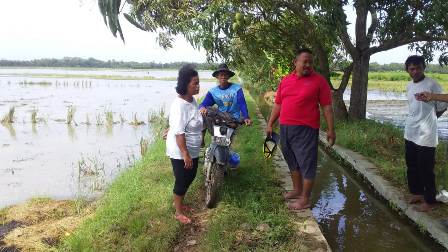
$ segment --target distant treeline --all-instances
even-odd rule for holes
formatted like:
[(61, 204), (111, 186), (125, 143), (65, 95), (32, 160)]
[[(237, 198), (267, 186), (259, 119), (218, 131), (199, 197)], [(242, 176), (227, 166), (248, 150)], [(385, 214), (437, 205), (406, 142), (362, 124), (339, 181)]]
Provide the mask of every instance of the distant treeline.
[[(202, 63), (180, 62), (165, 63), (147, 62), (142, 63), (138, 62), (117, 61), (113, 60), (104, 61), (92, 58), (85, 59), (76, 57), (65, 57), (61, 59), (39, 59), (26, 61), (10, 60), (0, 60), (0, 67), (69, 67), (92, 68), (119, 68), (124, 69), (128, 68), (133, 69), (178, 69), (183, 65), (189, 63), (194, 64), (198, 70), (212, 70), (217, 68), (218, 63)], [(377, 63), (370, 63), (370, 71), (373, 72), (400, 71), (404, 71), (404, 64), (400, 63), (393, 63), (381, 65)], [(426, 70), (427, 72), (440, 73), (448, 73), (448, 67), (443, 67), (437, 64), (429, 64)]]
[[(381, 65), (377, 63), (371, 63), (370, 66), (370, 72), (376, 72), (397, 71), (404, 71), (404, 63), (395, 63), (385, 64)], [(441, 66), (438, 64), (428, 64), (426, 70), (426, 72), (439, 73), (448, 73), (448, 66)]]
[(165, 63), (145, 62), (144, 63), (136, 62), (130, 61), (132, 62), (118, 61), (112, 60), (104, 61), (92, 58), (85, 59), (76, 57), (65, 57), (61, 59), (39, 59), (26, 61), (10, 60), (0, 60), (0, 67), (69, 67), (92, 68), (100, 68), (143, 69), (178, 69), (183, 65), (189, 63), (194, 64), (198, 70), (209, 70), (216, 69), (218, 65), (217, 63), (202, 63), (180, 62)]

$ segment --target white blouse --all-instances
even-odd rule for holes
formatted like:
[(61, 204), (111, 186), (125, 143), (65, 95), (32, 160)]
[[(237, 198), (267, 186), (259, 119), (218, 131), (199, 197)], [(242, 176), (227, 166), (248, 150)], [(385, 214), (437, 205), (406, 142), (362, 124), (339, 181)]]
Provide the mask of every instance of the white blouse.
[(202, 116), (199, 112), (198, 105), (194, 97), (192, 103), (188, 102), (181, 98), (176, 97), (171, 106), (169, 114), (169, 129), (166, 141), (166, 153), (170, 158), (177, 159), (183, 159), (180, 149), (176, 142), (176, 135), (185, 134), (186, 146), (191, 158), (195, 158), (199, 157), (200, 147), (202, 140), (203, 120)]

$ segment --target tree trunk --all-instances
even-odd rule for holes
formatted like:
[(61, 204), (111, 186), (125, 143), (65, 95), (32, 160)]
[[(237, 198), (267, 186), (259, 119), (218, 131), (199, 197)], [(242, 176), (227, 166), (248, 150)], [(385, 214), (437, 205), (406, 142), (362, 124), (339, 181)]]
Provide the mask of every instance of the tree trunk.
[(362, 56), (353, 59), (354, 67), (353, 65), (352, 82), (350, 102), (349, 115), (351, 119), (357, 120), (366, 119), (367, 90), (368, 84), (368, 76), (370, 55), (360, 55)]
[(348, 114), (346, 106), (343, 99), (343, 94), (345, 90), (343, 90), (337, 89), (332, 92), (332, 103), (334, 114), (336, 120), (347, 120), (348, 118)]

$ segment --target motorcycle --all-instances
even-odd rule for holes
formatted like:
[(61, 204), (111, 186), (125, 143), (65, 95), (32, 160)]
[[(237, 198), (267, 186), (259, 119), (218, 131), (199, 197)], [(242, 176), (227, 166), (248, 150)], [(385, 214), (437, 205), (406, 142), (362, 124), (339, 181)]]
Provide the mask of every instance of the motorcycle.
[(211, 142), (205, 153), (204, 163), (205, 183), (205, 203), (208, 208), (213, 208), (217, 203), (220, 189), (223, 183), (225, 173), (230, 172), (230, 169), (236, 169), (239, 164), (239, 155), (231, 150), (230, 147), (232, 141), (232, 137), (235, 131), (243, 122), (233, 119), (230, 114), (218, 110), (214, 108), (207, 108), (207, 114), (204, 119), (209, 121), (207, 123), (207, 129), (211, 135)]

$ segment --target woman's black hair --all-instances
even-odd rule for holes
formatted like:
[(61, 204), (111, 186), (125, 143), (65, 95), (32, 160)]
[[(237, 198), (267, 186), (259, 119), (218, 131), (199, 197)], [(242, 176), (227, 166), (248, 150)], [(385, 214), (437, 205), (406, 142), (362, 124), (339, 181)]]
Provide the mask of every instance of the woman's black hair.
[(421, 64), (422, 64), (424, 70), (426, 67), (425, 60), (423, 56), (416, 55), (412, 55), (407, 58), (405, 62), (405, 70), (407, 70), (409, 66), (409, 65), (413, 64), (413, 65), (417, 66)]
[(187, 92), (188, 85), (193, 77), (194, 77), (198, 76), (198, 72), (195, 70), (193, 65), (192, 64), (188, 64), (183, 66), (182, 66), (180, 70), (179, 71), (177, 81), (176, 92), (180, 95), (185, 95)]

